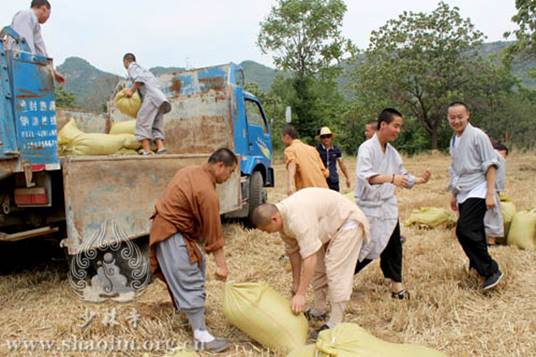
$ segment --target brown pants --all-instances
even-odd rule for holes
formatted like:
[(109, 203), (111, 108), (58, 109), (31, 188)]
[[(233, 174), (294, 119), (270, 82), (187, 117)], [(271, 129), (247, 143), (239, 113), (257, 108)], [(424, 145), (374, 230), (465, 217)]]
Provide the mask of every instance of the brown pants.
[(362, 229), (356, 221), (349, 224), (345, 224), (328, 243), (324, 245), (318, 255), (317, 265), (313, 276), (312, 283), (314, 294), (314, 307), (316, 310), (325, 311), (328, 298), (331, 305), (339, 303), (345, 303), (349, 301), (352, 293), (354, 270), (363, 242), (363, 233)]

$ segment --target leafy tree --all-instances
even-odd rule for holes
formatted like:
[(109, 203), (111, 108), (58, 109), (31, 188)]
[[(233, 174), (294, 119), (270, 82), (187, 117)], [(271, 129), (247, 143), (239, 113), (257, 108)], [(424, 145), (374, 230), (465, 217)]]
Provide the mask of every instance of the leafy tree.
[[(476, 53), (485, 36), (476, 29), (469, 19), (462, 18), (457, 7), (452, 7), (441, 1), (432, 13), (412, 12), (403, 12), (398, 18), (390, 20), (378, 30), (372, 32), (369, 47), (366, 52), (364, 63), (356, 69), (353, 75), (353, 87), (357, 103), (353, 105), (362, 108), (369, 115), (375, 115), (385, 106), (396, 106), (407, 116), (415, 119), (429, 136), (431, 148), (436, 149), (446, 145), (450, 133), (445, 123), (446, 104), (455, 99), (469, 99), (479, 95), (492, 97), (501, 94), (487, 89), (490, 74), (498, 72), (491, 62), (484, 60)], [(509, 91), (512, 83), (507, 81), (495, 87), (502, 91)], [(511, 78), (505, 75), (501, 79)]]
[[(531, 53), (536, 53), (536, 0), (515, 0), (517, 12), (512, 18), (512, 21), (520, 27), (513, 32), (517, 40), (516, 44), (512, 48), (513, 52), (519, 52), (528, 49)], [(508, 37), (513, 33), (509, 32), (505, 32), (505, 37)]]
[(335, 82), (336, 75), (340, 73), (340, 69), (338, 65), (345, 55), (353, 55), (354, 49), (350, 41), (342, 36), (341, 31), (343, 18), (347, 9), (345, 3), (341, 0), (278, 0), (271, 10), (270, 14), (262, 23), (257, 43), (263, 53), (273, 52), (274, 62), (278, 68), (292, 73), (292, 77), (288, 79), (282, 79), (275, 87), (284, 83), (285, 91), (289, 91), (288, 84), (292, 87), (292, 96), (287, 99), (287, 104), (292, 106), (293, 112), (293, 124), (296, 125), (302, 137), (312, 139), (324, 119), (320, 110), (323, 98), (319, 98), (318, 86), (320, 82), (332, 89)]
[(63, 86), (57, 86), (55, 89), (56, 104), (58, 107), (67, 108), (75, 108), (76, 106), (76, 99), (75, 95), (71, 92), (66, 91)]

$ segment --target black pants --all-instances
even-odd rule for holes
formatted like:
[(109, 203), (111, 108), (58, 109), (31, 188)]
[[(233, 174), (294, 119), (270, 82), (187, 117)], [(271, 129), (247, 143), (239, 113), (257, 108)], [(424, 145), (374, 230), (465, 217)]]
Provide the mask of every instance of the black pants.
[[(402, 256), (403, 258), (402, 244), (400, 238), (400, 227), (398, 222), (389, 240), (387, 245), (380, 256), (380, 266), (385, 278), (388, 278), (395, 282), (402, 283)], [(355, 274), (356, 274), (373, 261), (370, 259), (365, 259), (362, 261), (357, 263), (355, 270)]]
[(475, 268), (481, 276), (486, 277), (490, 276), (498, 271), (498, 265), (491, 257), (488, 252), (484, 222), (484, 218), (487, 208), (485, 203), (485, 199), (477, 198), (470, 198), (459, 205), (459, 217), (456, 228), (456, 234), (459, 241), (470, 262), (470, 267)]
[(327, 182), (329, 189), (339, 192), (340, 190), (339, 181), (335, 182), (333, 182), (328, 179)]

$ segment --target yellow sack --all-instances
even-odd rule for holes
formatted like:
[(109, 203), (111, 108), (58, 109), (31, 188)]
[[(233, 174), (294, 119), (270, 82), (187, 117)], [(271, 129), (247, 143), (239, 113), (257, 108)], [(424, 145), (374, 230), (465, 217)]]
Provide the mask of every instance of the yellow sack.
[(504, 226), (504, 233), (505, 237), (507, 237), (511, 224), (513, 218), (516, 213), (516, 207), (514, 203), (510, 201), (501, 201), (500, 204), (500, 211), (503, 218)]
[(308, 324), (303, 314), (297, 316), (292, 313), (290, 302), (265, 283), (249, 283), (227, 284), (225, 288), (224, 313), (229, 321), (247, 335), (264, 346), (276, 350), (285, 349), (289, 351), (297, 347), (305, 345), (308, 331)]
[(138, 92), (139, 91), (135, 91), (132, 97), (128, 98), (125, 94), (125, 90), (121, 90), (123, 91), (118, 92), (114, 99), (114, 104), (118, 110), (122, 113), (131, 117), (136, 118), (138, 112), (141, 106), (141, 98)]
[(520, 211), (515, 214), (512, 220), (508, 234), (507, 241), (509, 245), (515, 245), (522, 249), (532, 250), (536, 250), (536, 209), (531, 211)]
[(110, 130), (109, 134), (115, 135), (120, 134), (128, 134), (135, 135), (136, 120), (126, 120), (124, 121), (118, 121), (113, 123)]
[(335, 328), (322, 331), (319, 336), (313, 349), (309, 346), (293, 351), (287, 357), (312, 357), (316, 356), (321, 357), (333, 356), (342, 357), (378, 357), (382, 356), (397, 357), (446, 357), (446, 355), (438, 351), (423, 346), (411, 344), (400, 344), (387, 342), (375, 337), (356, 324), (350, 323), (343, 323), (336, 326)]
[(110, 155), (118, 153), (123, 149), (137, 150), (141, 145), (136, 141), (133, 135), (126, 134), (116, 135), (93, 133), (84, 133), (77, 128), (74, 119), (71, 119), (60, 131), (58, 135), (58, 142), (60, 146), (60, 152), (67, 155), (75, 155), (79, 156), (90, 155)]
[(449, 228), (455, 226), (456, 222), (455, 215), (449, 210), (441, 208), (431, 207), (426, 207), (424, 208), (416, 209), (412, 211), (409, 218), (405, 222), (405, 226), (418, 225), (419, 227), (430, 228), (435, 228), (441, 226)]

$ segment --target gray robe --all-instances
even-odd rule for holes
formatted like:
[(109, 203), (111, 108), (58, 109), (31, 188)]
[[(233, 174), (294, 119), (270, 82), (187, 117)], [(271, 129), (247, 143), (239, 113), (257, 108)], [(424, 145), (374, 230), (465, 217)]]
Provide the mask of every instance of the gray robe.
[[(48, 57), (48, 56), (45, 44), (41, 34), (41, 27), (35, 14), (32, 9), (18, 11), (13, 18), (11, 26), (19, 35), (25, 39), (29, 46), (32, 53)], [(10, 48), (13, 44), (13, 41), (10, 41)]]
[(396, 194), (396, 186), (390, 183), (386, 183), (379, 185), (372, 185), (368, 182), (369, 178), (379, 175), (403, 175), (408, 179), (409, 189), (415, 185), (415, 178), (407, 172), (397, 151), (388, 143), (384, 154), (376, 134), (359, 147), (356, 168), (356, 174), (357, 180), (355, 192), (356, 203), (368, 219), (370, 224), (371, 240), (362, 247), (359, 260), (378, 258), (386, 246), (398, 222), (399, 217)]

